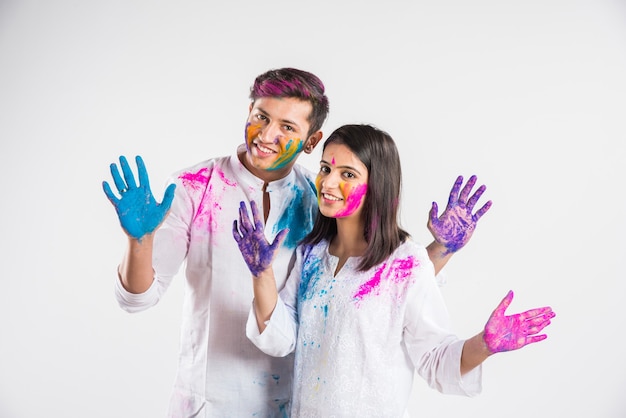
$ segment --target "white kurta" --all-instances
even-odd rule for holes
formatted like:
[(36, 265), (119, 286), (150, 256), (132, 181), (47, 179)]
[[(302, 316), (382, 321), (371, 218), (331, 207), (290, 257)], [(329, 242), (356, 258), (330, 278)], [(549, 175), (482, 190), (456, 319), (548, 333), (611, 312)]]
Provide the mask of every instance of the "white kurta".
[(444, 393), (471, 396), (481, 392), (482, 367), (477, 368), (460, 378), (460, 358), (464, 342), (449, 331), (449, 316), (434, 274), (434, 268), (424, 247), (410, 240), (400, 246), (387, 261), (365, 272), (356, 271), (359, 258), (350, 258), (335, 277), (334, 273), (339, 259), (328, 253), (328, 245), (325, 241), (313, 247), (298, 247), (296, 262), (265, 331), (259, 335), (253, 309), (248, 313), (247, 336), (261, 349), (271, 355), (283, 356), (295, 350), (296, 355), (292, 417), (401, 417), (405, 414), (415, 371), (427, 381), (430, 386)]
[[(235, 155), (206, 161), (176, 173), (171, 180), (177, 184), (175, 196), (169, 216), (156, 233), (153, 260), (155, 279), (150, 289), (139, 295), (127, 293), (118, 281), (116, 287), (116, 296), (121, 306), (131, 312), (143, 310), (157, 303), (182, 265), (186, 260), (185, 285), (179, 366), (170, 406), (169, 417), (284, 417), (289, 407), (293, 369), (293, 357), (277, 358), (262, 353), (245, 336), (245, 324), (253, 295), (251, 275), (232, 235), (233, 220), (237, 219), (240, 201), (254, 201), (262, 208), (262, 181), (250, 174)], [(295, 257), (294, 252), (297, 243), (311, 228), (318, 210), (312, 173), (296, 165), (290, 175), (267, 186), (272, 206), (264, 232), (271, 242), (279, 231), (288, 227), (290, 232), (277, 256), (275, 269), (278, 287), (282, 288)]]

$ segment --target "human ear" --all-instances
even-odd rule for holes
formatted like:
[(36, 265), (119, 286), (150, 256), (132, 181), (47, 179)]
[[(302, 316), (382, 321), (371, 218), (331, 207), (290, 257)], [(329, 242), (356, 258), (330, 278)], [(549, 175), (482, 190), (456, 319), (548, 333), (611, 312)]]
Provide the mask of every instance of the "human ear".
[(304, 152), (310, 155), (316, 146), (321, 140), (323, 136), (323, 135), (322, 131), (316, 131), (316, 132), (309, 136), (309, 137), (305, 146), (304, 147)]

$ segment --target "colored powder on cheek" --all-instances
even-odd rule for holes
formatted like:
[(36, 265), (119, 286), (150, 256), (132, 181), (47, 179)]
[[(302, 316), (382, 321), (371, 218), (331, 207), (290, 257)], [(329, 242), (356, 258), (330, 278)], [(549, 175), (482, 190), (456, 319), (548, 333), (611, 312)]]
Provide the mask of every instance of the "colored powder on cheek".
[(346, 191), (348, 195), (345, 199), (346, 205), (344, 209), (337, 212), (335, 217), (341, 217), (348, 216), (354, 213), (359, 207), (367, 191), (367, 184), (362, 184)]
[(245, 133), (245, 141), (247, 149), (249, 150), (252, 142), (259, 134), (261, 130), (261, 125), (257, 124), (255, 124), (247, 123)]
[(321, 197), (320, 190), (321, 192), (321, 181), (322, 183), (321, 175), (318, 174), (315, 181), (315, 188), (318, 204), (319, 204)]
[(294, 139), (290, 139), (285, 146), (284, 152), (283, 150), (282, 153), (269, 169), (272, 170), (276, 170), (282, 168), (294, 160), (299, 152), (303, 149), (303, 144), (300, 138), (296, 138)]

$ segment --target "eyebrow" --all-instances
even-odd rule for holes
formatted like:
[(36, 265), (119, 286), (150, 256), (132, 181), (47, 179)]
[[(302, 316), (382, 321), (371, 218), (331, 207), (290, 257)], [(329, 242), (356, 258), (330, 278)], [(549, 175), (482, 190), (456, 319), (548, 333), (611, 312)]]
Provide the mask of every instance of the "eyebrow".
[[(362, 174), (359, 170), (354, 167), (347, 165), (343, 165), (341, 166), (335, 166), (338, 168), (348, 169), (354, 171), (360, 175), (362, 175)], [(330, 166), (331, 164), (326, 161), (322, 159), (320, 162)]]

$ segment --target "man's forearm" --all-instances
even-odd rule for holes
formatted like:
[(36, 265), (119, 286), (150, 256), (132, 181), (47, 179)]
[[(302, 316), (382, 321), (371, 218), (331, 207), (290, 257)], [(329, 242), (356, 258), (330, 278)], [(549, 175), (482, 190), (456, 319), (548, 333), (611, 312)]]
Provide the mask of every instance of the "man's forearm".
[(152, 265), (153, 241), (153, 234), (143, 236), (140, 240), (129, 237), (129, 242), (126, 253), (119, 267), (118, 273), (123, 286), (129, 293), (139, 294), (148, 290), (154, 279), (154, 271)]

